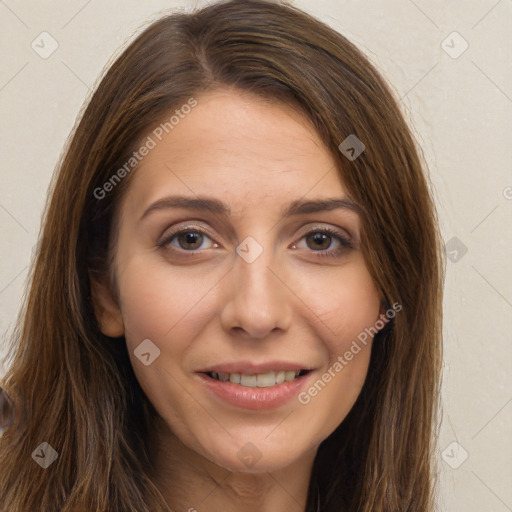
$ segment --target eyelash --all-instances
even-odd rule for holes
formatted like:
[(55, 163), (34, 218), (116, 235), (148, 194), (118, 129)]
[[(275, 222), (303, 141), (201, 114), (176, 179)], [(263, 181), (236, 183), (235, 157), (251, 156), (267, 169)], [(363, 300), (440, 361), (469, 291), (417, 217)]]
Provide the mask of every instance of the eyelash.
[[(327, 234), (339, 241), (340, 245), (336, 250), (326, 250), (318, 251), (310, 250), (316, 255), (320, 257), (339, 257), (347, 250), (353, 249), (354, 245), (346, 238), (333, 229), (325, 227), (320, 229), (312, 229), (303, 235), (300, 240), (301, 240), (313, 234), (320, 233)], [(186, 233), (194, 233), (203, 235), (213, 240), (211, 236), (205, 231), (195, 227), (191, 228), (186, 228), (170, 233), (157, 243), (157, 247), (164, 249), (171, 248), (172, 252), (186, 253), (194, 255), (199, 253), (203, 250), (199, 249), (190, 251), (182, 249), (176, 249), (168, 244), (177, 236)]]

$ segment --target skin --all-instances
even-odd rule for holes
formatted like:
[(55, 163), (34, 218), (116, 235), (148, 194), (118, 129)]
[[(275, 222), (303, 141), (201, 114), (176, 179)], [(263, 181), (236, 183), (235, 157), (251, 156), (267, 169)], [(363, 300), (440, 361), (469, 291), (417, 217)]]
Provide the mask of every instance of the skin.
[[(306, 390), (344, 354), (360, 333), (381, 318), (380, 297), (366, 267), (360, 247), (361, 218), (348, 207), (282, 218), (281, 212), (291, 201), (348, 197), (337, 172), (333, 158), (306, 117), (290, 107), (236, 91), (220, 90), (197, 97), (198, 105), (174, 127), (140, 163), (121, 204), (121, 221), (114, 259), (121, 304), (116, 304), (106, 285), (93, 285), (101, 330), (110, 337), (125, 336), (134, 371), (146, 395), (160, 414), (152, 441), (157, 446), (156, 483), (174, 510), (239, 511), (304, 511), (312, 465), (319, 444), (343, 421), (359, 394), (367, 374), (372, 340), (306, 405), (294, 397), (284, 405), (268, 410), (249, 410), (233, 406), (208, 393), (196, 371), (207, 366), (236, 361), (292, 361), (312, 370)], [(156, 201), (169, 195), (212, 196), (229, 204), (230, 215), (180, 208), (159, 209), (140, 219), (147, 208)], [(319, 255), (319, 251), (335, 253), (340, 244), (336, 236), (316, 244), (309, 232), (331, 227), (354, 246), (330, 257)], [(177, 236), (161, 248), (156, 244), (176, 227), (206, 229), (207, 235), (191, 242)], [(240, 257), (234, 249), (250, 235), (264, 250), (251, 264)], [(133, 352), (147, 338), (159, 348), (160, 356), (146, 367)], [(261, 457), (250, 467), (239, 454), (248, 451), (247, 443), (253, 443)]]

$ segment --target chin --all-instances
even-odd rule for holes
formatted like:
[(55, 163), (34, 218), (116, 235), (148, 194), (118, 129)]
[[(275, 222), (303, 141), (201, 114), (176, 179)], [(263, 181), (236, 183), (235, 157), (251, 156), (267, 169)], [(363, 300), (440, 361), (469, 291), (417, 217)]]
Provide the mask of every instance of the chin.
[(309, 448), (302, 451), (298, 449), (296, 441), (293, 441), (289, 447), (285, 446), (283, 441), (277, 445), (264, 439), (251, 441), (249, 439), (245, 440), (239, 440), (231, 439), (228, 446), (223, 445), (214, 450), (211, 448), (214, 443), (210, 443), (208, 449), (202, 453), (206, 458), (215, 464), (231, 472), (254, 474), (279, 471), (299, 461), (308, 455), (316, 453), (316, 449)]

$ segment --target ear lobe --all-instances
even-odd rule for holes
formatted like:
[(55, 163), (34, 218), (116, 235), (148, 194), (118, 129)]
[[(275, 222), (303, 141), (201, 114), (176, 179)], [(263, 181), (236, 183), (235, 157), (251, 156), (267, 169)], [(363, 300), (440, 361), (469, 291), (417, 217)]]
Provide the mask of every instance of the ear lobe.
[(111, 292), (110, 288), (106, 284), (90, 277), (92, 300), (96, 318), (101, 331), (106, 336), (114, 338), (122, 337), (124, 334), (124, 324), (121, 311)]

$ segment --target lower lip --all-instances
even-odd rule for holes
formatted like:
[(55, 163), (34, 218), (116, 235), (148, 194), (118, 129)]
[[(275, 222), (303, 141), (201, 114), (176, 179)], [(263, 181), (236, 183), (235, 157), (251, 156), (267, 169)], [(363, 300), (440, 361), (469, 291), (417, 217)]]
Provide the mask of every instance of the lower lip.
[(259, 410), (275, 408), (285, 404), (298, 394), (305, 385), (312, 371), (290, 382), (285, 382), (273, 386), (261, 388), (255, 387), (248, 387), (233, 383), (221, 381), (210, 377), (204, 374), (199, 375), (207, 390), (223, 400), (235, 406), (255, 410)]

